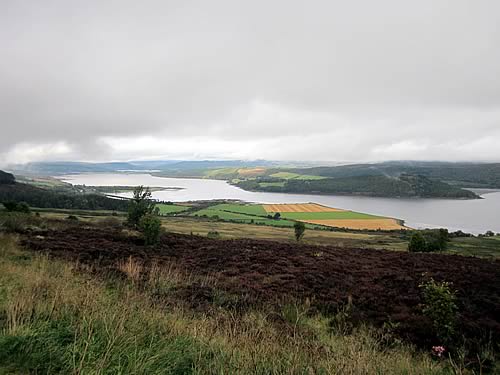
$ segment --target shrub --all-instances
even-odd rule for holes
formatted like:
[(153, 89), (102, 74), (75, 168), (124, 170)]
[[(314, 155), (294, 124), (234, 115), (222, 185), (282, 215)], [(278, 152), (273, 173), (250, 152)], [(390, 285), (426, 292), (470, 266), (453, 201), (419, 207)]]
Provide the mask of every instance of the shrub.
[(210, 238), (215, 239), (220, 238), (220, 235), (218, 231), (210, 231), (207, 233), (207, 237)]
[(296, 241), (298, 242), (303, 238), (305, 230), (305, 224), (302, 222), (297, 221), (296, 223), (295, 221), (294, 228)]
[(409, 242), (408, 247), (409, 252), (425, 252), (426, 250), (426, 241), (423, 235), (419, 232), (416, 232), (412, 234), (412, 235)]
[(30, 208), (26, 202), (21, 202), (10, 201), (6, 202), (2, 202), (7, 211), (14, 212), (30, 213), (31, 212)]
[(442, 251), (446, 249), (449, 238), (449, 234), (447, 229), (427, 229), (429, 230), (418, 231), (414, 232), (411, 237), (408, 246), (408, 250), (411, 252), (425, 252)]
[(423, 295), (423, 306), (422, 313), (432, 321), (437, 337), (441, 339), (445, 342), (449, 342), (454, 334), (458, 308), (456, 304), (456, 297), (455, 293), (451, 288), (451, 284), (447, 282), (437, 282), (431, 278), (431, 280), (420, 285)]
[(145, 245), (153, 245), (158, 243), (160, 238), (161, 228), (161, 223), (160, 219), (156, 216), (151, 214), (147, 214), (141, 218), (139, 225), (140, 230), (143, 232), (145, 243)]
[(71, 221), (79, 221), (78, 217), (74, 215), (70, 215), (66, 217), (66, 220)]
[(2, 228), (8, 232), (16, 232), (21, 233), (25, 231), (31, 227), (39, 227), (43, 225), (43, 220), (39, 217), (34, 216), (19, 212), (13, 212), (2, 216), (0, 219), (0, 228)]

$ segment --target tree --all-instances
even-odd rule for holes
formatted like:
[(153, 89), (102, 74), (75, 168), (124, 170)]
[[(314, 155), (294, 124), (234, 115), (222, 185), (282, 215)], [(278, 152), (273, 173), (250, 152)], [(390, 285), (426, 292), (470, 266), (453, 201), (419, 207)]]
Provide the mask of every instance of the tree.
[(280, 220), (281, 216), (282, 215), (278, 212), (276, 212), (273, 217), (274, 220)]
[(297, 221), (294, 225), (295, 235), (296, 241), (299, 242), (302, 238), (304, 234), (305, 230), (305, 225), (303, 222)]
[(150, 213), (148, 213), (141, 218), (139, 224), (139, 229), (143, 232), (145, 241), (145, 245), (153, 245), (158, 243), (160, 238), (161, 228), (161, 223), (160, 219), (156, 216)]
[(18, 212), (27, 213), (29, 214), (31, 211), (29, 205), (25, 202), (19, 202), (17, 205), (17, 210)]
[(13, 212), (30, 213), (31, 211), (29, 205), (25, 202), (18, 202), (20, 203), (13, 201), (6, 201), (8, 202), (3, 202), (3, 204), (7, 211)]
[(416, 232), (412, 234), (408, 247), (409, 252), (425, 252), (427, 249), (427, 244), (425, 239), (423, 235), (419, 232)]
[(148, 214), (153, 214), (155, 211), (155, 202), (151, 198), (151, 192), (149, 187), (145, 187), (141, 185), (136, 187), (133, 192), (133, 198), (129, 201), (128, 214), (128, 218), (127, 220), (129, 224), (138, 227), (140, 222), (141, 218)]

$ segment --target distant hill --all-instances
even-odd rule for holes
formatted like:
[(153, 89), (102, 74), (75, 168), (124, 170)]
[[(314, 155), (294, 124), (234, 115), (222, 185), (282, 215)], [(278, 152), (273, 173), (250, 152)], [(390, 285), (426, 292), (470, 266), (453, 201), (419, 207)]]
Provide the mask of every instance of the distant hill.
[(0, 171), (0, 203), (9, 201), (24, 202), (33, 207), (44, 208), (78, 209), (99, 210), (109, 210), (126, 211), (128, 206), (128, 202), (124, 200), (109, 198), (103, 195), (95, 194), (69, 193), (65, 193), (50, 189), (44, 189), (32, 185), (16, 182), (12, 174)]
[(268, 166), (276, 165), (276, 163), (263, 160), (252, 161), (234, 160), (206, 160), (192, 161), (167, 160), (163, 161), (140, 161), (120, 162), (98, 163), (74, 162), (37, 162), (15, 165), (10, 168), (17, 174), (30, 174), (42, 176), (51, 175), (60, 175), (74, 173), (92, 173), (130, 171), (149, 171), (154, 170), (158, 172), (163, 172), (167, 175), (192, 176), (202, 175), (205, 170), (212, 169), (234, 167), (245, 167)]
[(441, 181), (433, 180), (423, 176), (415, 175), (403, 174), (397, 177), (382, 175), (373, 175), (303, 180), (305, 179), (289, 179), (283, 182), (272, 182), (267, 178), (260, 178), (238, 181), (235, 185), (247, 190), (275, 192), (317, 194), (334, 194), (355, 195), (389, 197), (442, 198), (467, 199), (479, 198), (475, 193), (448, 184)]
[(465, 163), (431, 162), (398, 161), (394, 162), (390, 162), (371, 164), (359, 164), (328, 167), (318, 167), (290, 169), (291, 172), (337, 178), (361, 176), (370, 176), (383, 175), (396, 177), (404, 173), (414, 175), (420, 175), (433, 179), (437, 179), (461, 187), (492, 188), (500, 188), (500, 163)]
[(10, 173), (5, 172), (0, 170), (0, 184), (4, 184), (9, 185), (15, 184), (15, 176)]

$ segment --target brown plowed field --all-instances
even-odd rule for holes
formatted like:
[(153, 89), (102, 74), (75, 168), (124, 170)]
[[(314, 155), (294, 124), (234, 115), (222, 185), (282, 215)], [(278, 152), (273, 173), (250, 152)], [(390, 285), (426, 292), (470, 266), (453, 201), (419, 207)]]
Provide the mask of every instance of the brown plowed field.
[[(22, 242), (27, 249), (47, 253), (53, 256), (97, 265), (98, 269), (115, 269), (118, 261), (133, 257), (147, 265), (152, 262), (165, 263), (174, 263), (194, 274), (211, 275), (217, 280), (217, 287), (247, 298), (254, 304), (264, 303), (271, 304), (291, 298), (302, 300), (311, 299), (311, 306), (327, 314), (332, 313), (352, 297), (354, 308), (351, 318), (370, 322), (378, 326), (388, 321), (400, 324), (398, 330), (401, 335), (417, 344), (426, 346), (439, 344), (433, 336), (431, 323), (422, 315), (420, 283), (430, 277), (451, 282), (457, 293), (460, 312), (459, 332), (469, 339), (483, 337), (489, 333), (497, 345), (500, 337), (500, 262), (450, 255), (427, 254), (303, 245), (246, 239), (238, 240), (215, 240), (194, 236), (170, 234), (164, 235), (160, 245), (153, 247), (142, 246), (140, 239), (129, 237), (114, 229), (76, 227), (62, 230), (25, 235)], [(195, 296), (185, 295), (186, 300), (200, 298)]]
[(290, 212), (341, 212), (346, 210), (329, 207), (321, 205), (314, 203), (308, 203), (304, 204), (266, 204), (262, 205), (266, 211), (266, 212), (270, 213), (277, 212), (283, 213)]
[(321, 225), (342, 228), (356, 229), (375, 230), (393, 230), (408, 229), (405, 227), (400, 225), (396, 219), (343, 219), (321, 220), (299, 220), (308, 223)]

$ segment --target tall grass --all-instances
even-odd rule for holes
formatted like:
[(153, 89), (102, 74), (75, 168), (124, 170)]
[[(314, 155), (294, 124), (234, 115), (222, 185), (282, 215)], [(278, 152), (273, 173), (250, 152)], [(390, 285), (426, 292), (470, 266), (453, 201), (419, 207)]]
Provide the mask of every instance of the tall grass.
[[(405, 346), (390, 350), (382, 347), (374, 331), (367, 328), (361, 328), (346, 336), (331, 331), (328, 318), (306, 314), (302, 307), (285, 307), (280, 321), (264, 310), (251, 310), (241, 313), (215, 305), (204, 312), (193, 311), (181, 303), (164, 303), (152, 297), (160, 292), (175, 301), (175, 290), (184, 284), (207, 285), (212, 282), (207, 278), (201, 281), (174, 268), (156, 265), (146, 268), (131, 259), (118, 266), (127, 276), (126, 280), (113, 277), (97, 278), (74, 264), (25, 253), (16, 246), (15, 237), (0, 235), (0, 372), (52, 374), (62, 373), (85, 374), (350, 374), (443, 374), (452, 373), (444, 365)], [(293, 321), (291, 330), (289, 321)]]

